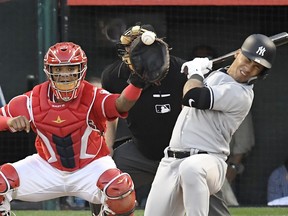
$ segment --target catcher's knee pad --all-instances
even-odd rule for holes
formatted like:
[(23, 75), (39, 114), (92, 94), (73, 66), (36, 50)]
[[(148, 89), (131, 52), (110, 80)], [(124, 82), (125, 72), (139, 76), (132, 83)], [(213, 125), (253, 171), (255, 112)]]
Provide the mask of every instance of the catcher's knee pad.
[[(12, 165), (8, 163), (9, 164), (5, 164), (0, 167), (0, 197), (1, 197), (5, 194), (10, 190), (19, 187), (19, 186), (20, 183), (18, 174), (16, 170)], [(0, 199), (1, 202), (1, 198)]]
[(103, 192), (105, 199), (103, 207), (105, 212), (109, 215), (130, 216), (134, 215), (133, 213), (135, 209), (136, 198), (135, 196), (134, 185), (132, 180), (129, 174), (123, 173), (118, 169), (110, 169), (104, 172), (99, 178), (97, 183), (97, 187), (101, 189)]

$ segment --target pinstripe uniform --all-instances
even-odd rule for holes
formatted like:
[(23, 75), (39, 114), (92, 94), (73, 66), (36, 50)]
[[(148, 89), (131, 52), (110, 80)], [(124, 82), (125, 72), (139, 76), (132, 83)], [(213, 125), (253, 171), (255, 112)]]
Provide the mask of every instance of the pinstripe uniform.
[[(249, 85), (237, 82), (229, 75), (220, 71), (216, 71), (204, 79), (204, 83), (209, 90), (210, 98), (211, 98), (209, 108), (203, 110), (185, 106), (182, 110), (176, 122), (169, 145), (165, 150), (165, 155), (162, 159), (158, 168), (148, 199), (145, 211), (145, 216), (160, 215), (170, 216), (171, 215), (180, 216), (185, 214), (188, 216), (201, 216), (208, 215), (209, 205), (209, 196), (219, 191), (225, 179), (227, 165), (225, 161), (230, 152), (229, 145), (232, 135), (239, 126), (249, 111), (251, 107), (254, 95), (253, 90), (253, 85)], [(180, 156), (188, 152), (188, 157)], [(158, 198), (161, 193), (161, 199)]]

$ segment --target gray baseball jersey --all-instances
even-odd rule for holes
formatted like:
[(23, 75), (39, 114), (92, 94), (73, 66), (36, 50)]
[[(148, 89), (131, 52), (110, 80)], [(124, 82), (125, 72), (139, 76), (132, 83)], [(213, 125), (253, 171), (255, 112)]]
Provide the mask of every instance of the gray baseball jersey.
[(233, 133), (234, 133), (250, 110), (254, 95), (252, 85), (242, 84), (237, 82), (230, 76), (224, 72), (216, 71), (204, 80), (210, 91), (211, 97), (211, 102), (209, 110), (201, 110), (185, 106), (179, 116), (173, 131), (172, 137), (170, 143), (170, 147), (174, 149), (189, 149), (193, 148), (212, 153), (223, 154), (224, 159), (230, 154), (229, 145)]
[[(249, 111), (251, 107), (254, 95), (253, 90), (253, 86), (239, 83), (227, 74), (223, 72), (216, 71), (203, 81), (209, 89), (211, 101), (209, 109), (203, 110), (185, 106), (181, 112), (175, 124), (169, 146), (164, 150), (165, 156), (161, 160), (148, 197), (144, 215), (149, 216), (155, 215), (176, 216), (207, 216), (209, 211), (209, 196), (220, 190), (225, 180), (227, 165), (225, 161), (229, 153), (229, 145), (232, 135), (239, 126)], [(190, 156), (180, 157), (175, 156), (177, 152), (190, 152)], [(174, 156), (168, 153), (174, 150)], [(200, 150), (202, 154), (196, 153)], [(161, 199), (158, 198), (161, 193)]]
[(252, 148), (255, 144), (254, 130), (252, 116), (251, 112), (248, 113), (248, 114), (241, 124), (237, 130), (234, 134), (230, 143), (230, 146), (231, 154), (247, 154)]

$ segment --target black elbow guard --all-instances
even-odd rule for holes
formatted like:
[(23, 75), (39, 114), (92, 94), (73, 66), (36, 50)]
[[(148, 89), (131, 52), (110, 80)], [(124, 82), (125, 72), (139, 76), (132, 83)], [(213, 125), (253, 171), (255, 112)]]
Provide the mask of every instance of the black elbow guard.
[(184, 95), (182, 102), (183, 105), (185, 106), (194, 107), (198, 109), (209, 109), (210, 107), (211, 101), (211, 97), (210, 90), (206, 87), (199, 87), (191, 89)]

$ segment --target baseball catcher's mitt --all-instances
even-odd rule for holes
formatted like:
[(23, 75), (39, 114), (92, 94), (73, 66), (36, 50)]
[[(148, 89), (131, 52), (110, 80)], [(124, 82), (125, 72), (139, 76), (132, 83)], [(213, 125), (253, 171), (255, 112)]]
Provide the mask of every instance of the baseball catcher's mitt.
[(152, 83), (160, 86), (161, 79), (162, 81), (167, 74), (169, 69), (169, 63), (170, 59), (168, 46), (162, 39), (156, 38), (153, 44), (149, 45), (145, 45), (142, 41), (140, 36), (133, 40), (130, 46), (129, 52), (130, 69), (131, 67), (132, 72), (139, 76), (143, 80), (148, 83)]
[[(121, 36), (119, 42), (117, 45), (117, 50), (119, 57), (121, 57), (123, 62), (125, 62), (129, 67), (131, 71), (130, 81), (134, 80), (143, 85), (148, 84), (153, 84), (160, 85), (160, 81), (165, 77), (168, 71), (170, 58), (168, 45), (161, 39), (157, 38), (156, 34), (153, 27), (150, 24), (142, 25), (138, 24), (127, 29)], [(141, 39), (141, 35), (148, 31), (154, 33), (156, 37), (155, 41), (150, 45), (145, 45)]]

